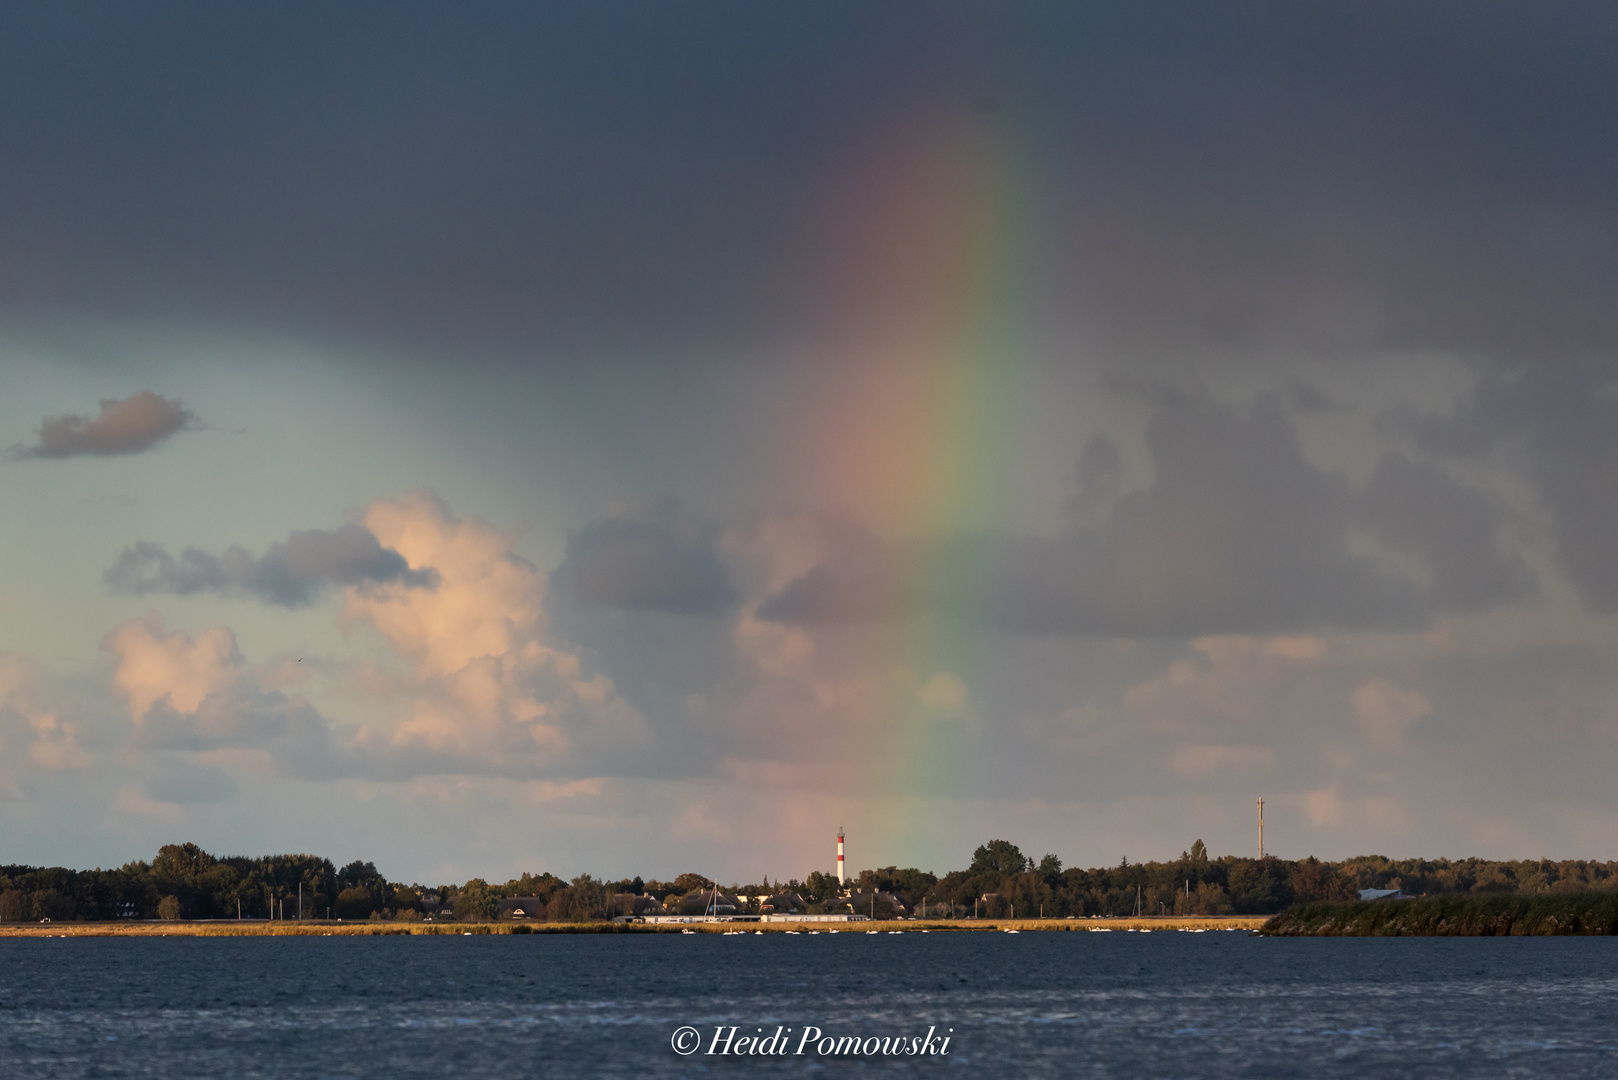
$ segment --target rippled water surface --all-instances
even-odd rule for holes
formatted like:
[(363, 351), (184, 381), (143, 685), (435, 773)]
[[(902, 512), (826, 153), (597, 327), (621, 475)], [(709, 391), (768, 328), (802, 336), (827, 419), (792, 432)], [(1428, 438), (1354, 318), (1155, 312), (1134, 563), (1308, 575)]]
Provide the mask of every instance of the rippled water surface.
[[(1618, 939), (1259, 939), (1236, 933), (902, 933), (839, 934), (167, 939), (0, 939), (0, 1077), (381, 1077), (670, 1076), (819, 1073), (830, 1076), (927, 1072), (1064, 1077), (1618, 1077)], [(950, 1034), (947, 1056), (823, 1057), (811, 1042), (795, 1056), (805, 1025), (833, 1038), (917, 1037)], [(787, 1055), (735, 1058), (705, 1054), (719, 1026), (747, 1035), (787, 1028)], [(670, 1042), (684, 1024), (696, 1028), (703, 1043), (691, 1057), (677, 1055)]]

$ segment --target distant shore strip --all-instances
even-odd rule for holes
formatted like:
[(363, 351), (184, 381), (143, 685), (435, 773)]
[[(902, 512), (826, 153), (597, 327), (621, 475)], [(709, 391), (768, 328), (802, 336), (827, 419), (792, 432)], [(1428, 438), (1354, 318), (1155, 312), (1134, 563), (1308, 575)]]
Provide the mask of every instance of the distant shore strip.
[(548, 923), (544, 922), (419, 923), (234, 920), (182, 921), (144, 920), (48, 923), (0, 923), (0, 937), (105, 937), (382, 936), (431, 936), (569, 934), (680, 934), (686, 932), (713, 934), (853, 934), (880, 933), (1029, 931), (1064, 932), (1256, 931), (1265, 921), (1260, 916), (1198, 917), (1137, 917), (1139, 918), (915, 921), (903, 920), (841, 925), (831, 930), (819, 923), (774, 922), (767, 924), (716, 921), (686, 925), (653, 925), (619, 922)]

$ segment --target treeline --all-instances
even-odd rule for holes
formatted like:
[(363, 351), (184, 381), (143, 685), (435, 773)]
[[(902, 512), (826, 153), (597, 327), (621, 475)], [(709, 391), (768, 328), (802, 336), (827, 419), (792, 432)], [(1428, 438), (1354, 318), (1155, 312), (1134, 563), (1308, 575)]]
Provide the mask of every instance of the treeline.
[(913, 868), (864, 869), (843, 891), (834, 876), (816, 870), (801, 880), (722, 885), (690, 872), (669, 881), (527, 874), (497, 885), (481, 879), (433, 886), (388, 881), (371, 862), (353, 862), (340, 869), (320, 856), (297, 854), (254, 858), (213, 856), (193, 844), (165, 845), (151, 862), (137, 861), (116, 869), (86, 871), (0, 865), (0, 921), (146, 919), (299, 918), (314, 918), (484, 921), (508, 916), (520, 897), (524, 917), (561, 922), (592, 921), (617, 915), (704, 911), (718, 892), (741, 913), (756, 912), (774, 898), (791, 897), (812, 914), (857, 909), (881, 918), (925, 914), (928, 918), (1071, 916), (1273, 914), (1293, 905), (1353, 900), (1360, 888), (1399, 889), (1414, 895), (1525, 895), (1618, 892), (1618, 863), (1585, 861), (1395, 860), (1369, 855), (1338, 862), (1210, 856), (1200, 839), (1176, 860), (1087, 869), (1065, 868), (1054, 854), (1035, 860), (1006, 840), (993, 840), (975, 850), (967, 868), (940, 876)]

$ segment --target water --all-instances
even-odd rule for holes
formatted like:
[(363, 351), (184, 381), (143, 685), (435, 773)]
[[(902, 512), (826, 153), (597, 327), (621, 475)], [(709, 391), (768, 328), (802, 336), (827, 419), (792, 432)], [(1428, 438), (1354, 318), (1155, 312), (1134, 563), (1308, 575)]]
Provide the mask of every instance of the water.
[[(644, 1077), (925, 1073), (1027, 1077), (1606, 1077), (1618, 1075), (1618, 939), (1259, 939), (1236, 933), (909, 933), (901, 935), (835, 934), (322, 938), (0, 939), (0, 1077)], [(948, 1054), (892, 1059), (793, 1055), (805, 1024), (843, 1038), (951, 1033)], [(705, 1054), (718, 1024), (744, 1035), (792, 1028), (787, 1056), (732, 1058)], [(682, 1024), (698, 1028), (702, 1047), (690, 1058), (677, 1055), (670, 1042)]]

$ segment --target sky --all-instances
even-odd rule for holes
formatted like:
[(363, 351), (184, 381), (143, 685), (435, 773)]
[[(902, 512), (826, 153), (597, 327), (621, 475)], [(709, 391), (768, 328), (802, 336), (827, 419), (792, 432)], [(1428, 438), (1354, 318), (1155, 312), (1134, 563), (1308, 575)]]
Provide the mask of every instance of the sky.
[(1618, 12), (1599, 4), (895, 3), (6, 5), (0, 21), (0, 862), (111, 867), (187, 840), (220, 854), (311, 851), (423, 884), (539, 873), (771, 880), (831, 870), (840, 826), (852, 867), (960, 868), (991, 837), (1084, 866), (1173, 858), (1201, 837), (1212, 854), (1257, 854), (1257, 798), (1274, 855), (1614, 859), (1618, 825), (1618, 142)]

